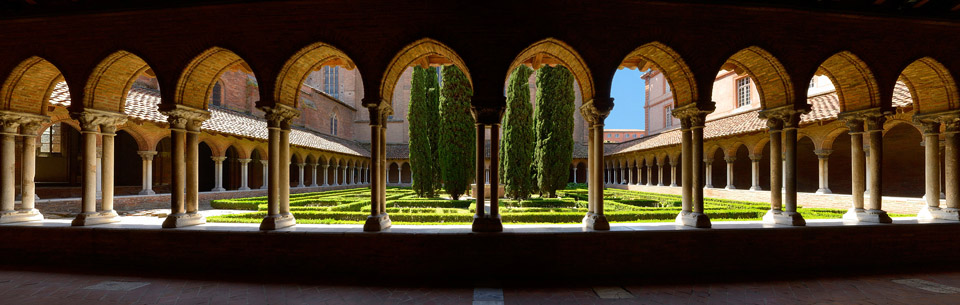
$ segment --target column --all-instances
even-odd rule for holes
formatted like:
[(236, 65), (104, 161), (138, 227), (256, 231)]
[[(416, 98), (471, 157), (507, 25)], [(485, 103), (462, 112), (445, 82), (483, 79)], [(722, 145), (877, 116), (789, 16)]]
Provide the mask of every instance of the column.
[(305, 187), (304, 180), (305, 174), (304, 176), (304, 171), (306, 164), (307, 163), (299, 163), (297, 165), (299, 169), (299, 182), (297, 186), (299, 188)]
[(783, 179), (782, 174), (782, 169), (783, 163), (781, 159), (782, 155), (782, 143), (781, 134), (783, 126), (783, 121), (775, 117), (767, 119), (768, 132), (770, 136), (770, 140), (769, 144), (770, 150), (770, 194), (771, 208), (764, 217), (764, 221), (775, 223), (775, 216), (782, 214), (782, 209), (783, 205), (782, 200), (783, 193), (782, 188)]
[(484, 153), (485, 145), (485, 125), (481, 123), (476, 123), (475, 126), (476, 139), (475, 152), (475, 163), (476, 169), (475, 176), (476, 191), (474, 195), (476, 202), (476, 212), (474, 220), (474, 223), (477, 223), (477, 219), (485, 218), (485, 191), (484, 187), (485, 177), (485, 166), (484, 161), (485, 157)]
[(317, 168), (319, 164), (320, 163), (313, 163), (309, 165), (312, 167), (312, 185), (311, 183), (310, 187), (318, 187), (317, 174)]
[(238, 159), (240, 164), (241, 174), (241, 184), (238, 190), (250, 190), (248, 182), (249, 181), (248, 166), (252, 160), (248, 158), (243, 159)]
[[(943, 219), (952, 220), (958, 220), (956, 211), (950, 213), (945, 209), (941, 209), (940, 204), (940, 150), (939, 146), (940, 126), (940, 121), (938, 117), (930, 117), (926, 115), (924, 116), (915, 116), (914, 120), (921, 128), (924, 137), (923, 144), (925, 151), (925, 199), (927, 206), (923, 207), (918, 213), (917, 218), (921, 220)], [(950, 134), (945, 134), (945, 139), (949, 138)], [(949, 158), (945, 154), (945, 159)], [(946, 124), (949, 128), (950, 123)]]
[(336, 186), (340, 185), (339, 182), (338, 178), (338, 174), (339, 164), (334, 164), (333, 167), (333, 180), (331, 185)]
[(704, 188), (713, 188), (712, 181), (712, 164), (713, 160), (712, 156), (709, 158), (704, 158), (703, 160), (705, 168), (705, 184)]
[(667, 162), (665, 159), (661, 158), (658, 162), (658, 171), (657, 175), (658, 181), (657, 186), (664, 186), (663, 176), (664, 168), (667, 164)]
[(944, 183), (946, 202), (946, 208), (941, 211), (950, 215), (950, 220), (960, 220), (958, 216), (958, 211), (960, 211), (960, 162), (958, 162), (958, 154), (960, 154), (960, 147), (958, 147), (958, 132), (960, 132), (960, 118), (955, 116), (941, 118), (941, 121), (944, 126), (944, 134), (945, 142), (944, 159), (945, 183)]
[(595, 114), (591, 119), (593, 123), (591, 143), (592, 145), (588, 154), (594, 157), (591, 166), (596, 169), (595, 173), (597, 187), (594, 190), (594, 195), (593, 212), (588, 214), (584, 220), (585, 228), (596, 230), (610, 230), (609, 223), (604, 214), (603, 189), (600, 182), (600, 173), (603, 168), (603, 144), (602, 144), (604, 124), (603, 123), (607, 113), (603, 113), (599, 115)]
[(577, 167), (574, 165), (572, 168), (573, 179), (573, 183), (578, 183), (577, 178), (577, 176), (576, 171), (577, 173)]
[(681, 130), (683, 169), (682, 181), (683, 191), (683, 208), (676, 220), (677, 224), (699, 228), (708, 228), (712, 226), (708, 216), (704, 212), (704, 202), (703, 193), (705, 178), (703, 146), (703, 129), (706, 116), (711, 110), (700, 110), (694, 103), (672, 111), (673, 115), (681, 119)]
[[(882, 151), (882, 137), (883, 125), (886, 120), (885, 116), (881, 113), (874, 113), (866, 118), (865, 121), (870, 140), (870, 145), (869, 170), (868, 174), (870, 178), (869, 183), (870, 192), (869, 193), (870, 198), (865, 203), (866, 212), (870, 218), (865, 219), (871, 222), (886, 223), (892, 223), (892, 220), (882, 208)], [(862, 216), (861, 221), (865, 220)]]
[(104, 212), (111, 212), (115, 213), (113, 205), (114, 205), (115, 183), (114, 184), (115, 170), (115, 144), (116, 126), (109, 123), (101, 125), (101, 142), (102, 147), (101, 170), (101, 183), (102, 187), (101, 210)]
[(829, 176), (829, 171), (828, 166), (829, 156), (832, 152), (832, 150), (826, 149), (821, 149), (819, 150), (815, 150), (815, 154), (816, 154), (818, 158), (819, 174), (819, 186), (816, 192), (818, 194), (831, 194), (832, 192), (829, 188), (829, 184), (828, 180)]
[(625, 169), (624, 174), (625, 174), (627, 178), (625, 182), (627, 183), (624, 183), (628, 185), (632, 185), (634, 184), (632, 172), (633, 172), (633, 165), (632, 167), (628, 160), (627, 166)]
[(498, 232), (502, 231), (502, 223), (500, 219), (499, 208), (499, 153), (500, 131), (500, 123), (495, 123), (490, 125), (491, 143), (490, 171), (489, 175), (490, 183), (490, 217), (493, 222), (494, 227), (487, 230)]
[(760, 169), (760, 162), (762, 159), (762, 154), (751, 154), (749, 157), (751, 161), (751, 186), (749, 190), (754, 191), (759, 191), (763, 189), (759, 186), (760, 181), (759, 177)]
[(15, 222), (12, 221), (16, 214), (15, 205), (15, 199), (16, 189), (15, 180), (16, 148), (15, 137), (17, 134), (20, 123), (12, 117), (5, 117), (2, 122), (2, 134), (0, 134), (0, 170), (3, 170), (0, 174), (0, 183), (3, 183), (0, 187), (0, 223)]
[(798, 110), (788, 110), (782, 113), (783, 131), (783, 143), (785, 154), (783, 171), (784, 183), (784, 208), (783, 212), (775, 223), (796, 226), (805, 226), (805, 221), (797, 211), (797, 150), (796, 146), (797, 142), (797, 129), (799, 124), (802, 111)]
[[(13, 192), (6, 193), (8, 186), (3, 186), (3, 207), (0, 212), (0, 223), (24, 222), (29, 221), (43, 221), (43, 216), (35, 207), (36, 194), (35, 189), (36, 159), (36, 140), (42, 123), (50, 120), (45, 117), (37, 117), (26, 114), (19, 115), (16, 119), (20, 124), (23, 145), (21, 153), (21, 207), (12, 212), (14, 204), (13, 199), (8, 202), (6, 196), (13, 196)], [(9, 120), (0, 113), (0, 125), (3, 125), (0, 153), (4, 156), (2, 158), (3, 181), (9, 181), (13, 185), (13, 180), (6, 180), (8, 177), (6, 173), (13, 175), (13, 155), (10, 150), (14, 148), (6, 141), (10, 131), (5, 121)]]
[(296, 222), (295, 218), (289, 212), (289, 193), (290, 189), (289, 170), (290, 163), (289, 144), (290, 121), (299, 115), (299, 111), (288, 106), (277, 103), (271, 107), (265, 106), (258, 107), (265, 112), (267, 123), (269, 144), (268, 148), (269, 166), (268, 176), (269, 180), (268, 187), (268, 211), (260, 225), (260, 230), (274, 230), (294, 226)]
[(156, 193), (152, 188), (152, 167), (152, 161), (154, 157), (157, 153), (156, 151), (138, 151), (138, 153), (142, 159), (142, 190), (138, 193), (141, 195), (153, 195)]
[(348, 173), (349, 164), (345, 165), (342, 168), (343, 185), (349, 185), (350, 183)]
[(734, 185), (734, 174), (733, 172), (734, 168), (734, 164), (736, 160), (736, 156), (728, 156), (723, 159), (726, 161), (726, 185), (725, 189), (732, 190), (737, 189)]
[(227, 158), (224, 156), (213, 156), (210, 158), (214, 161), (215, 177), (215, 187), (210, 191), (217, 192), (221, 192), (226, 190), (223, 186), (223, 162)]
[[(82, 205), (81, 212), (72, 222), (72, 226), (82, 226), (116, 222), (119, 221), (118, 216), (113, 209), (113, 137), (116, 130), (116, 125), (123, 124), (126, 120), (125, 115), (107, 112), (90, 110), (79, 113), (70, 113), (74, 118), (78, 120), (81, 126), (82, 172), (81, 180), (82, 190)], [(103, 134), (103, 160), (101, 176), (102, 180), (98, 181), (97, 176), (97, 137), (101, 130)], [(96, 190), (98, 182), (103, 184), (102, 212), (98, 212), (96, 206)]]
[(187, 119), (173, 116), (169, 116), (168, 119), (171, 136), (171, 165), (172, 169), (171, 180), (171, 213), (165, 220), (162, 226), (164, 228), (174, 228), (179, 227), (182, 219), (186, 218), (185, 207), (185, 199), (184, 195), (185, 189), (185, 178), (186, 174), (185, 163), (185, 135)]
[(269, 160), (260, 160), (262, 167), (262, 184), (260, 188), (261, 189), (266, 189), (268, 188), (269, 178), (268, 173), (269, 175)]
[(670, 161), (671, 170), (670, 171), (671, 182), (670, 185), (671, 187), (675, 187), (677, 186), (676, 181), (677, 166), (681, 162), (677, 162), (676, 158), (671, 158)]
[(842, 217), (846, 220), (855, 221), (859, 221), (858, 215), (864, 213), (865, 169), (865, 161), (863, 141), (863, 123), (862, 119), (856, 118), (850, 118), (845, 121), (850, 136), (851, 144), (851, 192), (853, 207)]
[[(381, 164), (387, 164), (386, 157), (386, 144), (388, 115), (393, 113), (392, 109), (386, 109), (382, 114), (382, 120), (383, 124), (380, 126), (381, 130), (379, 135), (380, 151), (380, 158)], [(387, 167), (381, 167), (381, 177), (382, 181), (379, 193), (380, 198), (379, 203), (381, 212), (386, 214), (386, 189)]]
[(330, 165), (328, 164), (324, 164), (323, 166), (322, 164), (323, 170), (323, 182), (322, 186), (327, 186), (329, 185), (327, 180), (328, 176), (328, 169)]
[(371, 138), (370, 173), (371, 214), (366, 219), (363, 230), (366, 232), (372, 232), (381, 231), (390, 227), (391, 223), (389, 216), (386, 212), (385, 196), (386, 182), (385, 177), (386, 155), (385, 138), (387, 119), (392, 112), (391, 106), (378, 98), (370, 97), (364, 99), (364, 104), (369, 105), (368, 109), (370, 118)]
[(186, 145), (185, 149), (186, 159), (186, 190), (185, 195), (186, 213), (204, 219), (198, 212), (199, 208), (199, 134), (202, 121), (192, 120), (186, 126)]

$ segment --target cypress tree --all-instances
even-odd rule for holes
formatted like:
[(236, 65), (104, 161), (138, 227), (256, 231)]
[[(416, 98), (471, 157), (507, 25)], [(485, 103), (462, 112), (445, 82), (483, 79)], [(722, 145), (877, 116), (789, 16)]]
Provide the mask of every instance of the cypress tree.
[(504, 116), (503, 129), (503, 135), (500, 148), (500, 180), (505, 186), (506, 195), (515, 199), (527, 199), (532, 192), (532, 184), (531, 167), (536, 139), (533, 128), (532, 115), (533, 110), (530, 101), (530, 93), (528, 84), (529, 78), (533, 71), (528, 67), (521, 65), (512, 72), (508, 81), (507, 98), (507, 108)]
[(572, 158), (573, 140), (572, 136), (574, 123), (573, 116), (575, 109), (575, 94), (573, 89), (574, 79), (572, 74), (564, 67), (560, 66), (554, 67), (544, 66), (538, 70), (536, 79), (537, 89), (534, 127), (536, 138), (536, 143), (533, 162), (534, 166), (535, 177), (541, 196), (545, 194), (551, 198), (556, 196), (556, 191), (565, 187)]
[(413, 72), (410, 96), (409, 110), (407, 118), (410, 125), (408, 132), (409, 138), (410, 159), (413, 183), (412, 187), (418, 196), (428, 198), (436, 196), (434, 184), (435, 173), (434, 169), (436, 161), (432, 153), (432, 146), (436, 144), (430, 142), (430, 127), (433, 123), (431, 114), (430, 103), (428, 99), (428, 86), (429, 72), (425, 69), (415, 66)]
[(475, 126), (470, 109), (471, 105), (472, 89), (464, 73), (457, 66), (450, 65), (442, 68), (443, 84), (440, 94), (440, 142), (439, 149), (443, 183), (445, 191), (454, 199), (458, 199), (468, 188), (475, 171)]
[(440, 95), (438, 76), (439, 69), (435, 67), (429, 67), (425, 76), (425, 81), (427, 88), (427, 99), (429, 111), (425, 112), (424, 120), (430, 124), (427, 128), (429, 135), (432, 161), (430, 163), (433, 180), (432, 186), (435, 191), (441, 187), (442, 176), (439, 162), (440, 160), (439, 148), (440, 138), (440, 131), (437, 127), (441, 122), (439, 101)]

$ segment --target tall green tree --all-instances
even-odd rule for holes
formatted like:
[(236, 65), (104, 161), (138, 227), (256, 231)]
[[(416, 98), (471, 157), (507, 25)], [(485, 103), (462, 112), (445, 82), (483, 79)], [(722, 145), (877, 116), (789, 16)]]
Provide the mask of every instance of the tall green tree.
[(442, 68), (443, 84), (440, 94), (440, 142), (439, 149), (444, 189), (453, 199), (457, 199), (464, 194), (470, 183), (475, 172), (475, 126), (470, 109), (471, 105), (472, 89), (464, 73), (457, 66), (450, 65)]
[(410, 159), (413, 183), (412, 187), (418, 196), (429, 198), (435, 197), (437, 170), (436, 141), (431, 141), (432, 134), (431, 127), (435, 125), (439, 110), (430, 101), (429, 93), (431, 79), (436, 83), (435, 76), (431, 73), (433, 69), (426, 69), (416, 66), (413, 71), (409, 109), (407, 119), (410, 125), (408, 132), (409, 138)]
[(556, 197), (556, 191), (565, 187), (572, 158), (573, 142), (574, 113), (575, 109), (574, 77), (571, 72), (562, 66), (553, 67), (545, 66), (538, 70), (536, 79), (537, 89), (534, 127), (536, 138), (536, 143), (533, 162), (534, 166), (535, 177), (541, 196)]
[(506, 195), (511, 198), (518, 199), (527, 199), (533, 190), (531, 171), (536, 138), (534, 133), (532, 116), (533, 110), (530, 100), (529, 77), (534, 71), (527, 66), (521, 65), (512, 72), (508, 81), (507, 96), (507, 107), (504, 115), (503, 130), (499, 154), (500, 180), (505, 186)]
[(430, 125), (427, 129), (429, 133), (429, 140), (431, 144), (432, 168), (432, 172), (434, 176), (433, 183), (434, 190), (441, 188), (442, 178), (441, 168), (439, 163), (440, 159), (439, 145), (440, 141), (440, 130), (436, 127), (441, 123), (439, 97), (440, 99), (439, 74), (439, 68), (433, 67), (429, 67), (425, 76), (425, 81), (427, 88), (427, 98), (428, 106), (430, 111), (426, 112), (424, 118)]

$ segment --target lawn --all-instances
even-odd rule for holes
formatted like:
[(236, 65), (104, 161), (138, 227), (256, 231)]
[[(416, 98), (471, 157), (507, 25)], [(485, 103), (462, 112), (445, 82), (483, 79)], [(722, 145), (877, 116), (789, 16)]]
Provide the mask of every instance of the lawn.
[[(297, 194), (290, 195), (291, 211), (299, 223), (316, 224), (363, 224), (370, 212), (370, 193), (368, 188), (351, 189)], [(475, 200), (453, 200), (441, 198), (418, 198), (410, 188), (389, 187), (386, 192), (387, 212), (394, 224), (471, 224), (476, 208)], [(587, 192), (584, 185), (572, 185), (566, 190), (558, 191), (558, 198), (533, 198), (521, 201), (505, 199), (500, 200), (502, 222), (512, 224), (569, 224), (580, 223), (586, 212)], [(681, 196), (614, 189), (604, 189), (604, 212), (609, 222), (672, 222), (681, 210)], [(731, 220), (760, 220), (769, 208), (768, 203), (705, 198), (705, 213), (714, 221)], [(250, 210), (253, 212), (208, 217), (207, 222), (242, 223), (259, 223), (267, 213), (266, 197), (213, 200), (211, 204), (213, 208)], [(798, 209), (805, 219), (840, 219), (845, 209), (802, 208)], [(911, 215), (890, 214), (894, 217)]]

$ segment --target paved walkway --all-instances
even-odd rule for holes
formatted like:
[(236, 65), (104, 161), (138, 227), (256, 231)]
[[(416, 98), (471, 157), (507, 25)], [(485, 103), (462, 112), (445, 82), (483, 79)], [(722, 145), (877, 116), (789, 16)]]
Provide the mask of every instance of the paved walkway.
[(7, 304), (326, 304), (825, 304), (958, 304), (960, 296), (960, 272), (854, 276), (794, 280), (752, 281), (717, 281), (688, 284), (656, 283), (590, 285), (589, 280), (572, 285), (554, 284), (531, 286), (526, 284), (441, 286), (405, 282), (402, 276), (372, 277), (378, 281), (396, 286), (333, 285), (303, 281), (295, 283), (276, 283), (281, 277), (250, 281), (231, 281), (216, 279), (182, 279), (145, 276), (75, 274), (44, 271), (0, 270), (0, 303)]

